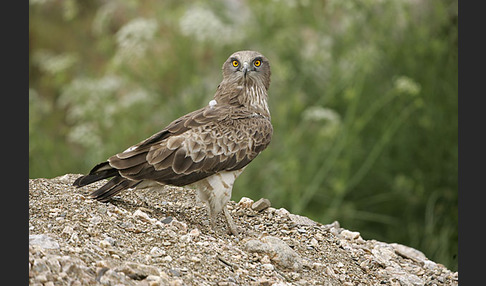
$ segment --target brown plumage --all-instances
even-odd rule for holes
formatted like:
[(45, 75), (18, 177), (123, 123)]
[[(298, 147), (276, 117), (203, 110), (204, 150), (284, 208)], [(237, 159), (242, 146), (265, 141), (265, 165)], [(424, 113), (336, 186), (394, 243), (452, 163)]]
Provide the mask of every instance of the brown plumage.
[(90, 197), (104, 202), (117, 193), (128, 188), (136, 188), (150, 187), (158, 184), (180, 186), (191, 186), (197, 188), (200, 199), (207, 203), (211, 222), (214, 228), (215, 216), (223, 210), (232, 233), (237, 234), (236, 228), (226, 207), (226, 203), (229, 201), (234, 181), (244, 169), (270, 142), (273, 130), (270, 120), (270, 115), (267, 103), (267, 92), (270, 82), (270, 66), (268, 60), (260, 53), (253, 51), (240, 51), (231, 55), (222, 66), (223, 79), (209, 105), (176, 119), (161, 131), (122, 152), (112, 156), (106, 161), (95, 166), (88, 175), (79, 177), (72, 185), (79, 187), (87, 185), (102, 179), (113, 177), (105, 185), (91, 193)]

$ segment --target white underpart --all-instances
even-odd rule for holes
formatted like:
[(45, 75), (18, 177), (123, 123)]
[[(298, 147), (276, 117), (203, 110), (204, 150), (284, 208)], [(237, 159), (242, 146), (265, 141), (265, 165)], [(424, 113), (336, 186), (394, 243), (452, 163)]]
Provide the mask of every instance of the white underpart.
[(244, 168), (234, 171), (225, 171), (217, 173), (196, 183), (196, 185), (198, 192), (198, 199), (208, 204), (210, 216), (214, 216), (218, 214), (223, 208), (230, 199), (231, 198), (233, 185), (237, 177), (243, 172)]
[(213, 101), (212, 99), (209, 103), (209, 107), (212, 108), (217, 104), (217, 101), (213, 99)]

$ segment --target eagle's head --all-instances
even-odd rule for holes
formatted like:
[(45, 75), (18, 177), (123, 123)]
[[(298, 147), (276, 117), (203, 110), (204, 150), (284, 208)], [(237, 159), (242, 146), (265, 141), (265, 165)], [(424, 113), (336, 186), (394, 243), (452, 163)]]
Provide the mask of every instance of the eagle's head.
[(223, 65), (222, 69), (223, 71), (223, 81), (234, 83), (244, 86), (256, 85), (257, 86), (264, 86), (268, 90), (270, 83), (270, 76), (271, 74), (269, 61), (261, 53), (254, 51), (238, 51), (229, 56)]

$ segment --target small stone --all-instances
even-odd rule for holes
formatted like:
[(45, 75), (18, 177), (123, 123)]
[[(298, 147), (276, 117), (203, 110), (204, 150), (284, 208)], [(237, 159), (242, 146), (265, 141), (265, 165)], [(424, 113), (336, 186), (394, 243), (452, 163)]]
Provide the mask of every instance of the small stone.
[(342, 282), (344, 282), (346, 279), (346, 275), (342, 274), (338, 276), (338, 279)]
[[(274, 286), (287, 286), (291, 285), (291, 284), (284, 282), (278, 282), (271, 285)], [(302, 285), (309, 285), (307, 284), (299, 284)]]
[(265, 270), (272, 271), (274, 270), (274, 266), (272, 264), (268, 263), (264, 264), (262, 264), (262, 266)]
[(152, 275), (148, 275), (144, 280), (144, 281), (148, 282), (149, 286), (156, 286), (163, 285), (167, 285), (167, 281), (165, 279), (165, 282), (161, 276)]
[(316, 222), (312, 220), (307, 217), (293, 214), (289, 213), (288, 215), (291, 221), (295, 224), (301, 226), (313, 226), (317, 224)]
[(311, 269), (314, 269), (318, 271), (322, 271), (324, 269), (324, 265), (322, 263), (314, 262), (311, 267), (313, 268)]
[(251, 208), (256, 211), (259, 212), (266, 209), (271, 206), (271, 204), (269, 200), (265, 198), (261, 198), (256, 202), (252, 204)]
[(50, 209), (50, 211), (49, 216), (51, 217), (55, 217), (62, 211), (58, 208), (52, 208), (54, 209)]
[(434, 270), (437, 266), (438, 265), (434, 262), (430, 260), (425, 260), (424, 263), (424, 268), (431, 270)]
[(290, 213), (289, 212), (289, 211), (284, 208), (280, 208), (275, 211), (275, 214), (283, 218), (288, 218)]
[[(424, 281), (416, 275), (409, 273), (404, 271), (399, 268), (387, 267), (385, 270), (390, 276), (399, 281), (399, 285), (421, 286), (425, 285)], [(438, 278), (439, 282), (441, 281)], [(444, 282), (443, 280), (442, 283)]]
[(299, 270), (302, 268), (303, 264), (302, 258), (282, 240), (276, 237), (270, 236), (265, 236), (259, 240), (253, 239), (246, 242), (244, 246), (247, 251), (252, 253), (254, 252), (267, 254), (274, 261), (281, 266), (295, 270)]
[(360, 234), (359, 232), (355, 232), (344, 229), (344, 230), (341, 231), (340, 235), (344, 238), (348, 240), (354, 240), (360, 238)]
[(150, 255), (153, 257), (161, 257), (165, 255), (166, 253), (166, 251), (156, 246), (154, 247), (150, 250)]
[(425, 254), (418, 250), (401, 244), (395, 243), (391, 243), (390, 245), (392, 246), (397, 254), (403, 257), (411, 259), (417, 262), (419, 262), (424, 263), (427, 258), (426, 258)]
[(268, 278), (261, 277), (255, 282), (257, 283), (253, 285), (264, 286), (268, 286), (272, 285), (271, 279), (270, 281)]
[(48, 256), (46, 263), (51, 272), (55, 273), (59, 273), (61, 270), (61, 266), (59, 260), (60, 256), (54, 255), (52, 256)]
[(186, 231), (187, 233), (187, 224), (184, 222), (179, 221), (175, 219), (173, 219), (170, 223), (169, 225), (173, 225), (174, 226), (178, 229), (185, 233)]
[(326, 274), (331, 277), (336, 278), (337, 276), (331, 267), (327, 266), (326, 265), (325, 272)]
[(333, 223), (324, 225), (322, 227), (325, 229), (330, 229), (334, 228), (335, 229), (339, 229), (340, 227), (340, 225), (338, 221), (334, 221)]
[(74, 230), (73, 227), (68, 225), (69, 226), (64, 227), (64, 229), (63, 229), (61, 234), (65, 234), (72, 235), (73, 232), (74, 234)]
[(120, 215), (123, 215), (127, 213), (127, 211), (116, 206), (114, 206), (113, 211), (113, 213)]
[(77, 232), (73, 232), (75, 233), (72, 233), (68, 241), (70, 243), (75, 243), (79, 242), (79, 236)]
[(72, 180), (69, 175), (70, 174), (66, 174), (61, 176), (59, 176), (52, 179), (59, 180), (61, 182), (69, 184), (71, 184)]
[(269, 255), (264, 255), (260, 260), (261, 263), (266, 264), (271, 263), (271, 261), (269, 257), (267, 256)]
[(359, 265), (360, 267), (361, 268), (366, 271), (369, 269), (369, 261), (367, 260), (362, 261)]
[(93, 217), (89, 219), (90, 224), (96, 225), (100, 223), (102, 220), (103, 219), (99, 216), (93, 216)]
[(99, 246), (102, 248), (110, 248), (111, 246), (111, 245), (108, 241), (104, 240), (102, 240), (99, 242)]
[(300, 278), (300, 274), (296, 272), (293, 272), (289, 273), (289, 276), (294, 280), (296, 280)]
[(125, 285), (132, 285), (131, 279), (127, 277), (124, 273), (114, 271), (114, 270), (110, 269), (103, 273), (104, 274), (100, 277), (99, 282), (103, 285), (120, 285), (118, 284)]
[(125, 273), (127, 276), (135, 280), (141, 280), (145, 278), (150, 275), (159, 275), (159, 270), (156, 266), (142, 264), (133, 262), (127, 262), (121, 267), (113, 269), (116, 271)]
[(387, 266), (391, 266), (397, 256), (392, 247), (389, 245), (385, 243), (377, 243), (371, 251), (374, 257), (376, 262), (385, 267)]
[(116, 240), (108, 236), (106, 236), (104, 240), (104, 241), (108, 242), (111, 246), (115, 246), (116, 242)]
[(185, 245), (191, 241), (192, 241), (192, 237), (187, 234), (183, 235), (182, 234), (179, 238), (180, 241)]
[(47, 278), (45, 274), (40, 274), (36, 276), (35, 279), (38, 282), (43, 283), (47, 282)]
[(107, 261), (105, 260), (100, 260), (96, 262), (95, 265), (96, 266), (102, 268), (108, 268), (106, 269), (110, 268), (110, 267)]
[(38, 245), (43, 248), (46, 249), (59, 249), (60, 247), (57, 241), (50, 237), (44, 234), (39, 234), (41, 235), (29, 235), (29, 244), (34, 245)]
[(48, 271), (49, 269), (44, 259), (35, 259), (33, 264), (32, 266), (32, 270), (35, 272), (39, 272), (37, 273)]
[(170, 216), (168, 217), (167, 217), (160, 221), (161, 222), (164, 224), (168, 224), (174, 219)]
[(196, 229), (192, 229), (189, 233), (189, 237), (190, 236), (194, 238), (199, 237), (200, 233), (199, 229), (198, 228), (194, 228)]
[(139, 209), (135, 211), (132, 216), (135, 218), (140, 219), (140, 220), (145, 222), (149, 222), (151, 223), (153, 219), (150, 218), (148, 214), (144, 212)]
[(241, 208), (249, 208), (253, 205), (254, 201), (251, 199), (247, 197), (242, 197), (238, 203), (237, 206)]
[(169, 286), (181, 286), (183, 285), (183, 281), (180, 279), (175, 279), (170, 281), (169, 282)]

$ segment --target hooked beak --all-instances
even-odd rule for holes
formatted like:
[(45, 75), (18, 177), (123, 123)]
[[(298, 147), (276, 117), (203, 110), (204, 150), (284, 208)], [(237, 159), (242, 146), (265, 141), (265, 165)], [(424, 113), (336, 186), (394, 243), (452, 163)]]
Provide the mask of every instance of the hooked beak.
[(244, 74), (245, 79), (247, 75), (247, 74), (250, 70), (250, 67), (248, 63), (246, 62), (244, 62), (243, 65), (243, 70), (242, 70)]

